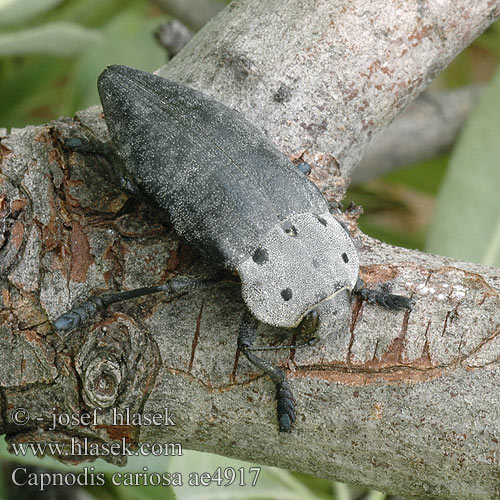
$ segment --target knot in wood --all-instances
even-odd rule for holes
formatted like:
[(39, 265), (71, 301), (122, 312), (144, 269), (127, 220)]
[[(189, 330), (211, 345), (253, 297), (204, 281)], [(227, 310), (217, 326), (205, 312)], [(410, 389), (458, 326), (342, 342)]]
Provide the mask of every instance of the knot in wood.
[(138, 410), (149, 394), (157, 373), (160, 359), (156, 343), (130, 319), (120, 314), (116, 314), (112, 319), (90, 331), (75, 360), (76, 369), (82, 381), (82, 397), (88, 407), (95, 408), (125, 407), (133, 411)]
[(86, 404), (93, 407), (106, 408), (112, 407), (117, 399), (122, 378), (122, 368), (117, 361), (106, 359), (92, 359), (86, 367), (82, 377), (84, 385), (83, 388), (83, 396)]

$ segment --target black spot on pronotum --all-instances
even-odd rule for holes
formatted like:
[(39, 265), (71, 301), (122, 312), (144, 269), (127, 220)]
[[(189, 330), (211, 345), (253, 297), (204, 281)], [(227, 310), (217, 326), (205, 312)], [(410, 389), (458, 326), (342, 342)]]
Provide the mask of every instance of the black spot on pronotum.
[(316, 219), (324, 226), (326, 227), (327, 225), (327, 221), (323, 218), (317, 215), (315, 215)]
[(281, 84), (277, 91), (273, 94), (273, 100), (278, 103), (283, 103), (289, 101), (292, 95), (292, 93), (289, 87), (284, 84)]
[(319, 262), (315, 259), (313, 259), (312, 262), (313, 267), (317, 269), (317, 268), (321, 267), (320, 266)]
[(262, 265), (268, 261), (269, 259), (268, 251), (264, 248), (257, 248), (252, 255), (252, 258), (255, 263), (259, 265)]
[(292, 291), (290, 288), (286, 288), (281, 291), (281, 295), (282, 297), (285, 301), (289, 301), (292, 297)]
[(343, 253), (342, 256), (343, 261), (346, 263), (350, 262), (349, 261), (349, 259), (346, 253)]

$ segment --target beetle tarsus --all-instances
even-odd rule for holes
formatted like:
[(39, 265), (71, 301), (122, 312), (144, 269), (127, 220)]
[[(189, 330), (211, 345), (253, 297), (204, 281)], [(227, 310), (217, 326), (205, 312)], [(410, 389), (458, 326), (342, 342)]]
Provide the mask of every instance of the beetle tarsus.
[(165, 292), (168, 294), (176, 294), (210, 286), (220, 281), (221, 277), (218, 273), (209, 277), (195, 277), (183, 276), (175, 277), (163, 284), (157, 286), (145, 287), (124, 291), (91, 296), (88, 300), (71, 309), (57, 318), (54, 322), (55, 330), (68, 332), (82, 325), (97, 314), (98, 310), (103, 310), (111, 304), (159, 292)]
[[(293, 396), (289, 382), (284, 377), (284, 380), (276, 385), (277, 413), (280, 432), (291, 432), (291, 429), (296, 417), (295, 410), (295, 406)], [(285, 377), (284, 372), (283, 375)]]
[(54, 322), (54, 327), (59, 331), (70, 331), (85, 323), (87, 320), (95, 315), (97, 311), (106, 307), (104, 296), (93, 296), (83, 303), (71, 309), (57, 318)]
[(308, 176), (311, 172), (311, 167), (309, 164), (305, 162), (301, 162), (301, 163), (297, 165), (297, 167), (301, 173), (302, 172), (304, 175)]
[(257, 333), (258, 321), (248, 313), (245, 313), (241, 321), (238, 342), (238, 346), (240, 350), (251, 363), (269, 376), (276, 385), (277, 415), (280, 432), (290, 432), (296, 417), (294, 399), (290, 385), (283, 370), (270, 364), (256, 356), (252, 351), (252, 346)]
[(400, 310), (407, 309), (411, 311), (415, 304), (414, 300), (401, 295), (392, 294), (384, 290), (372, 290), (364, 287), (360, 278), (357, 284), (353, 291), (363, 300), (364, 300), (371, 304), (377, 304), (388, 309), (395, 310)]

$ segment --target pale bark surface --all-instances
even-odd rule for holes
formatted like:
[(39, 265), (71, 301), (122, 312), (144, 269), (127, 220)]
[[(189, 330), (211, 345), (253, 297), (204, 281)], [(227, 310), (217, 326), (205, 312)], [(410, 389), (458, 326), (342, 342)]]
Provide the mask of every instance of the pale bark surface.
[(368, 149), (360, 162), (351, 174), (351, 183), (358, 184), (376, 178), (386, 173), (403, 167), (430, 159), (450, 151), (470, 113), (475, 107), (481, 94), (482, 86), (474, 85), (458, 89), (424, 92), (403, 111)]
[[(117, 305), (90, 325), (63, 339), (55, 333), (50, 323), (63, 311), (96, 291), (127, 289), (163, 281), (175, 273), (201, 272), (204, 264), (173, 234), (168, 223), (151, 209), (130, 200), (113, 185), (111, 167), (104, 159), (71, 153), (61, 146), (61, 138), (80, 135), (90, 128), (103, 138), (107, 132), (96, 107), (71, 120), (60, 120), (48, 126), (1, 132), (0, 155), (0, 342), (1, 428), (10, 441), (62, 441), (76, 435), (99, 442), (125, 437), (133, 442), (179, 442), (187, 447), (294, 469), (403, 495), (433, 498), (492, 498), (500, 496), (500, 376), (498, 366), (500, 355), (500, 281), (499, 270), (384, 245), (361, 234), (356, 228), (356, 209), (345, 214), (359, 251), (364, 279), (373, 287), (389, 281), (394, 292), (413, 296), (417, 305), (411, 313), (386, 311), (355, 300), (336, 330), (314, 348), (265, 354), (287, 370), (296, 395), (298, 418), (292, 434), (278, 435), (272, 383), (236, 354), (237, 327), (243, 308), (236, 277), (215, 288), (175, 298), (158, 295)], [(500, 14), (500, 1), (398, 2), (252, 1), (234, 2), (214, 20), (165, 68), (164, 74), (196, 86), (243, 113), (289, 155), (308, 159), (313, 165), (313, 177), (330, 198), (341, 199), (351, 171), (374, 136), (463, 48)], [(52, 412), (85, 412), (97, 405), (149, 412), (168, 408), (175, 413), (176, 427), (118, 427), (104, 424), (96, 428), (69, 426), (49, 433)], [(285, 332), (263, 327), (261, 343), (292, 341)], [(34, 418), (24, 427), (12, 423), (12, 409), (26, 407)]]

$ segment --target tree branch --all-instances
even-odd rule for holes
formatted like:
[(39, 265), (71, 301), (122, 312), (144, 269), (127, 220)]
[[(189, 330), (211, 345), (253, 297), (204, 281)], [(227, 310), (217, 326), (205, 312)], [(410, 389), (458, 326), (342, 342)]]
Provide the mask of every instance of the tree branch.
[(465, 0), (425, 3), (415, 0), (396, 5), (382, 1), (332, 2), (325, 0), (270, 2), (259, 0), (234, 2), (206, 25), (173, 61), (160, 70), (160, 74), (198, 88), (242, 113), (267, 134), (279, 148), (291, 156), (301, 154), (305, 150), (309, 159), (321, 158), (312, 177), (332, 199), (343, 193), (332, 180), (340, 174), (348, 176), (361, 159), (368, 146), (453, 58), (499, 16), (499, 2), (483, 0), (472, 5)]
[(435, 91), (425, 92), (406, 108), (371, 146), (353, 172), (351, 180), (353, 184), (364, 182), (378, 177), (383, 174), (408, 165), (427, 160), (450, 150), (470, 113), (475, 107), (482, 91), (482, 87), (475, 85), (455, 90)]
[[(286, 467), (400, 494), (434, 498), (495, 496), (499, 490), (499, 377), (499, 270), (385, 245), (361, 234), (355, 227), (355, 209), (345, 215), (360, 253), (363, 278), (372, 286), (390, 281), (394, 293), (410, 294), (418, 304), (411, 313), (391, 312), (356, 301), (329, 337), (312, 349), (270, 353), (268, 357), (288, 371), (297, 399), (298, 417), (294, 431), (285, 437), (277, 432), (272, 384), (236, 354), (236, 328), (244, 308), (236, 279), (231, 278), (216, 288), (174, 298), (158, 295), (116, 305), (91, 325), (61, 339), (50, 324), (62, 311), (98, 290), (122, 289), (162, 282), (174, 273), (201, 272), (204, 265), (152, 208), (131, 201), (113, 185), (112, 167), (101, 157), (84, 157), (61, 148), (61, 138), (79, 135), (90, 129), (104, 139), (107, 131), (96, 107), (70, 120), (59, 120), (51, 125), (3, 132), (0, 144), (0, 274), (1, 278), (0, 341), (1, 428), (10, 442), (68, 441), (72, 437), (98, 443), (124, 438), (131, 442), (178, 442), (187, 447)], [(203, 89), (242, 112), (288, 153), (312, 160), (315, 179), (330, 196), (341, 194), (347, 183), (346, 177), (370, 141), (439, 70), (498, 15), (500, 2), (477, 1), (472, 6), (464, 0), (430, 5), (409, 1), (399, 5), (383, 2), (237, 2), (230, 5), (176, 57), (164, 72)], [(111, 407), (133, 412), (159, 412), (167, 406), (174, 414), (175, 426), (110, 426)], [(97, 427), (61, 425), (49, 432), (53, 414), (89, 412), (96, 404), (104, 408)], [(282, 331), (263, 327), (261, 344), (292, 340)], [(33, 419), (24, 425), (14, 423), (13, 408), (27, 408)]]

